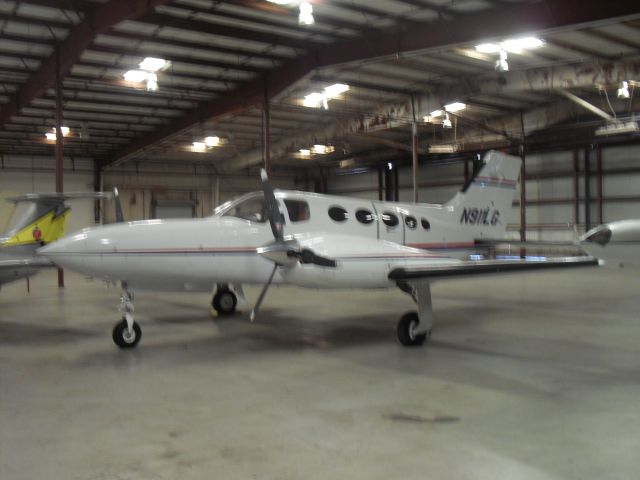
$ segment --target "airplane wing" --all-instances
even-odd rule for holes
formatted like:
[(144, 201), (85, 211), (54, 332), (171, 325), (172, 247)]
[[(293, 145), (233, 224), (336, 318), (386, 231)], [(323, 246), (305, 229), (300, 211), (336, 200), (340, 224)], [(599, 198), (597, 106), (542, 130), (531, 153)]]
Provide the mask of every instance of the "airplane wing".
[(45, 258), (18, 258), (14, 259), (0, 260), (0, 271), (7, 270), (30, 269), (38, 268), (55, 267), (55, 265), (49, 260)]
[(502, 274), (564, 268), (589, 267), (600, 265), (596, 258), (587, 256), (579, 257), (566, 257), (526, 259), (502, 260), (483, 260), (463, 262), (452, 265), (438, 265), (423, 267), (401, 267), (393, 269), (388, 273), (388, 279), (397, 281), (441, 279), (445, 278), (492, 274)]

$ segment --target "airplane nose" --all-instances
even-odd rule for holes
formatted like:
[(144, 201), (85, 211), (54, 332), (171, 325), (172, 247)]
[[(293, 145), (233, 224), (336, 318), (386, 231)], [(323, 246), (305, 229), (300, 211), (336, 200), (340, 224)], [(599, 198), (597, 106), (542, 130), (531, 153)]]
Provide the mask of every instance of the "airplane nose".
[(612, 235), (612, 231), (607, 225), (602, 225), (591, 230), (585, 234), (582, 240), (585, 242), (595, 243), (603, 247), (609, 243), (611, 239)]

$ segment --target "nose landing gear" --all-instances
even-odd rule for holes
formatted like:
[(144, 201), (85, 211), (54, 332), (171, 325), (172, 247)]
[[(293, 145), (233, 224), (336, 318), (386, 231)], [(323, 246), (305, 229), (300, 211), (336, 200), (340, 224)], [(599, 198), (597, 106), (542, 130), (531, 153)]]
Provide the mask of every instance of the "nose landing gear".
[(121, 295), (119, 308), (122, 315), (122, 320), (115, 325), (112, 332), (112, 337), (115, 344), (122, 349), (135, 348), (140, 340), (142, 335), (140, 326), (133, 319), (134, 306), (132, 293), (127, 288), (126, 283), (123, 282), (122, 286), (123, 290)]

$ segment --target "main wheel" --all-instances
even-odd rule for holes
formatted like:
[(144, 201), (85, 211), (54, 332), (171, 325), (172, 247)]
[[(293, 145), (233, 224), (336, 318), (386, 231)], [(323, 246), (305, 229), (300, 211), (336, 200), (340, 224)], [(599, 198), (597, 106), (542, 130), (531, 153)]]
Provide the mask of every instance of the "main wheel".
[(212, 302), (212, 307), (217, 311), (219, 315), (229, 315), (234, 313), (236, 309), (237, 303), (237, 298), (235, 294), (230, 290), (218, 290), (214, 296)]
[(141, 328), (135, 321), (133, 324), (132, 332), (129, 332), (126, 320), (124, 318), (113, 327), (112, 337), (115, 344), (122, 349), (133, 348), (138, 344), (141, 338)]
[(430, 335), (430, 332), (422, 333), (414, 333), (417, 331), (419, 324), (419, 318), (417, 312), (409, 312), (402, 316), (399, 321), (397, 327), (397, 333), (398, 339), (403, 346), (421, 346)]

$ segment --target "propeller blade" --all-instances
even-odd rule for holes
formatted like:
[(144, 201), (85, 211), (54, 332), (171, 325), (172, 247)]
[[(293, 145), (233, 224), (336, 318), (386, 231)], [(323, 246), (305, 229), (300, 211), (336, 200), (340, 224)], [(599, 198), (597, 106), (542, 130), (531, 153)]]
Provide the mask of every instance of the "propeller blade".
[(271, 284), (276, 271), (279, 265), (275, 263), (273, 269), (267, 282), (264, 286), (250, 315), (250, 320), (252, 323), (255, 319), (257, 313)]
[(117, 187), (114, 187), (114, 197), (115, 205), (116, 223), (123, 223), (124, 219), (123, 212)]
[(265, 170), (261, 168), (261, 174), (265, 205), (265, 212), (270, 224), (274, 237), (276, 241), (283, 241), (283, 233), (284, 219), (280, 211), (273, 189), (270, 184), (268, 177)]

